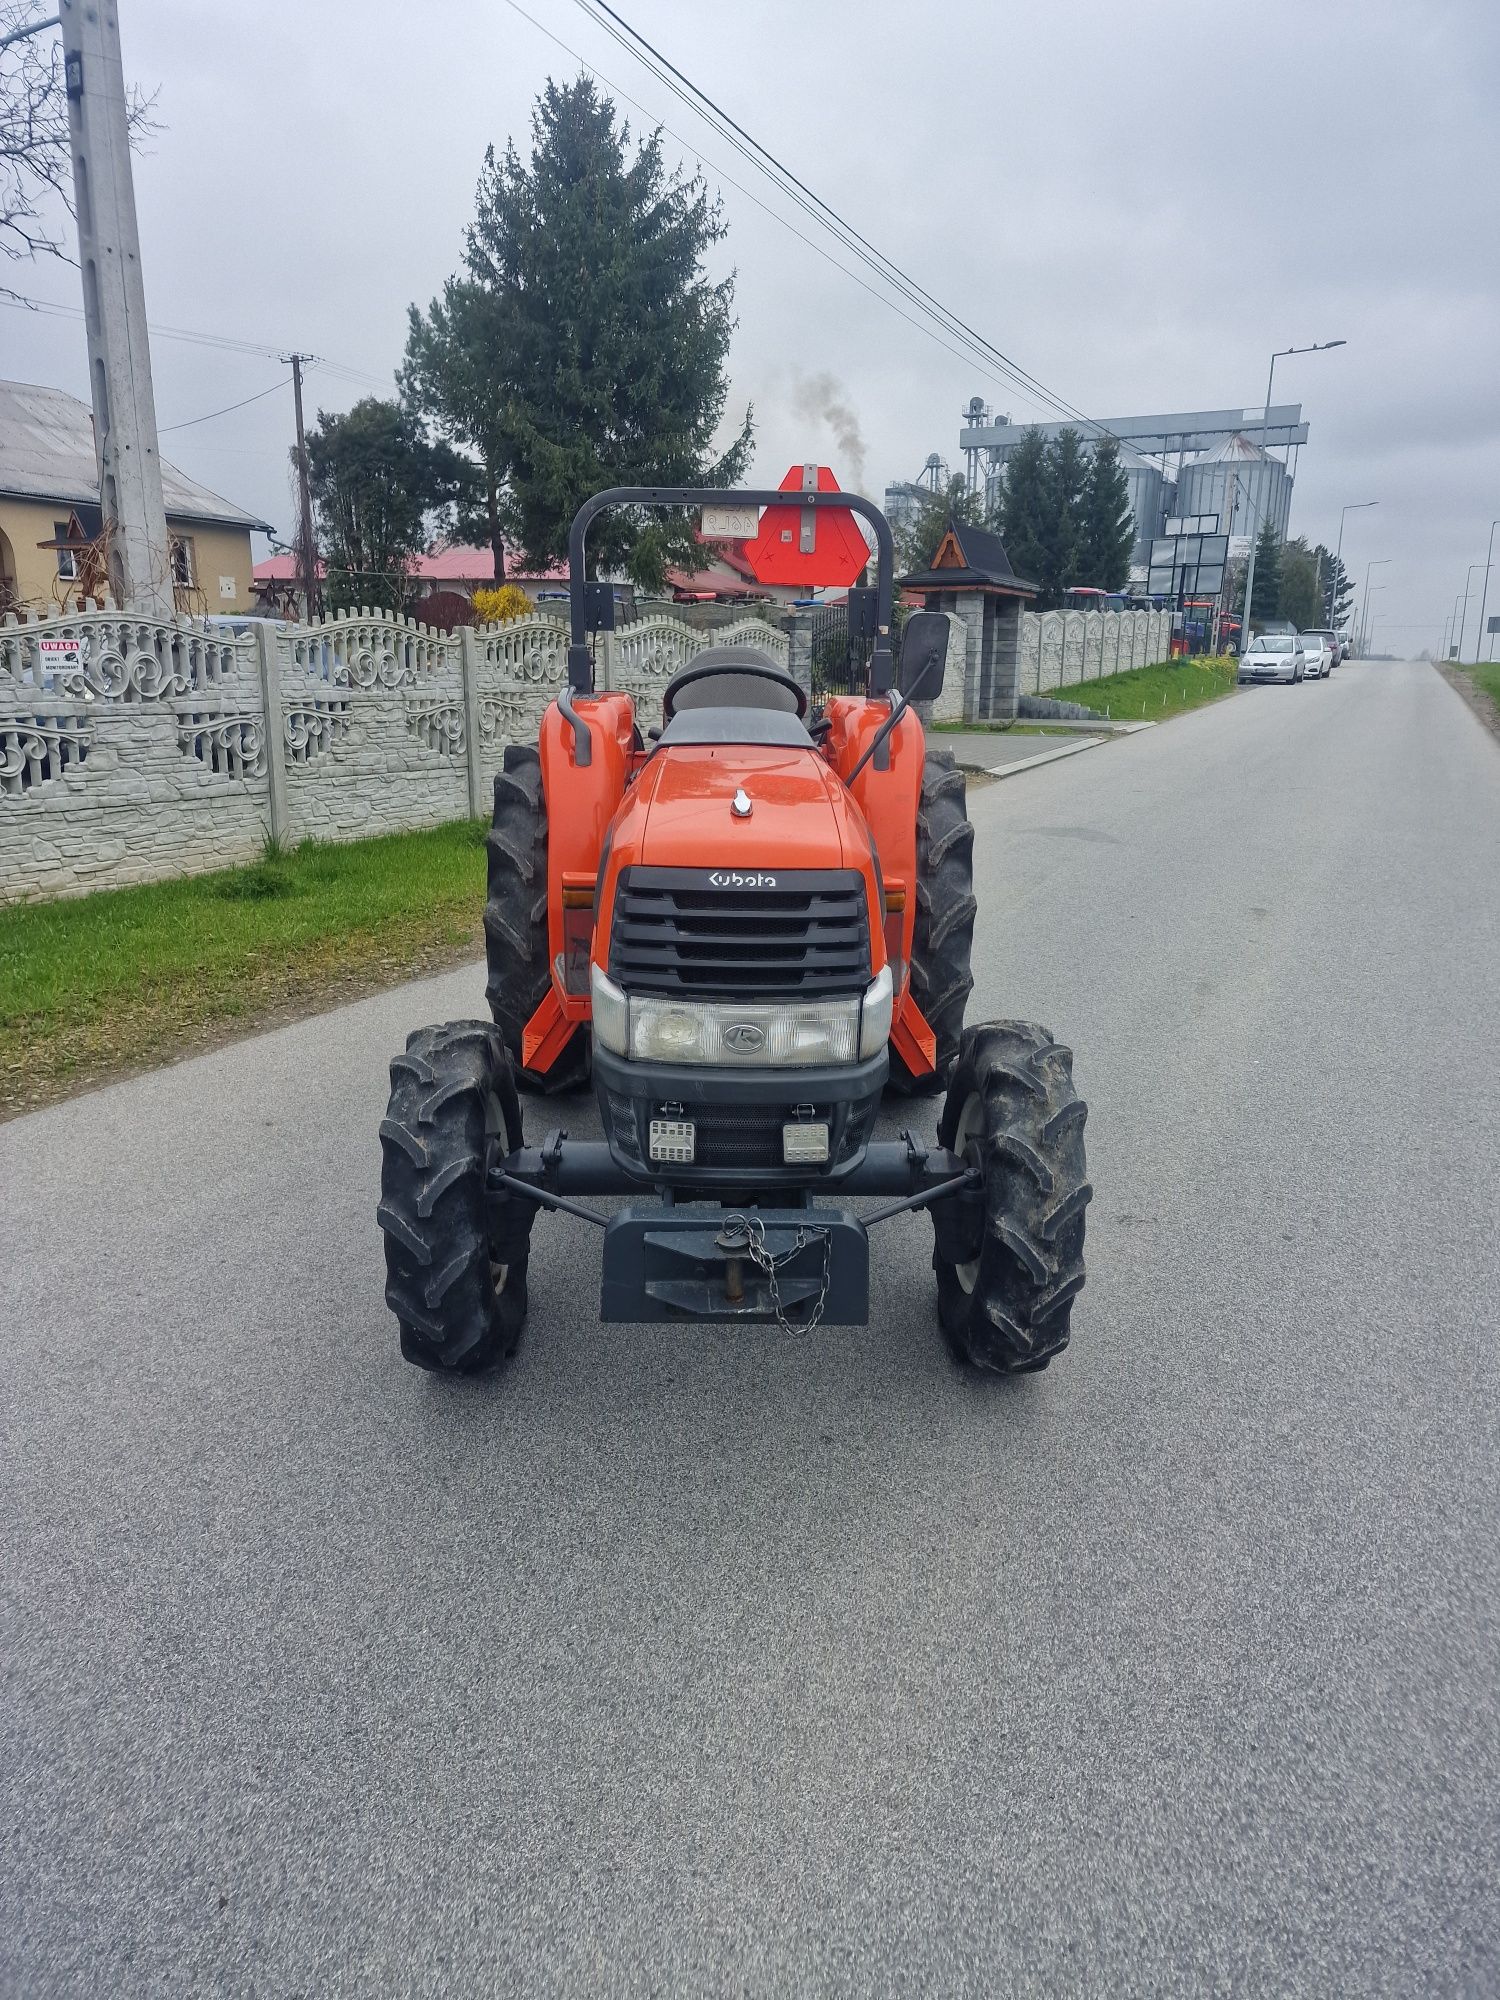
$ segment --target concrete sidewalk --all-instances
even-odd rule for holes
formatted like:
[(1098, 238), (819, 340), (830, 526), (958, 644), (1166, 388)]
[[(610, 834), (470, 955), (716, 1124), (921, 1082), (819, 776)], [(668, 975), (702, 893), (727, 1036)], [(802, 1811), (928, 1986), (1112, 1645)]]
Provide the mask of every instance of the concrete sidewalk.
[(1040, 760), (1048, 761), (1096, 746), (1108, 740), (1103, 732), (1086, 736), (1057, 736), (1011, 732), (935, 733), (928, 740), (933, 747), (950, 749), (960, 767), (974, 771), (1003, 773), (1028, 767)]

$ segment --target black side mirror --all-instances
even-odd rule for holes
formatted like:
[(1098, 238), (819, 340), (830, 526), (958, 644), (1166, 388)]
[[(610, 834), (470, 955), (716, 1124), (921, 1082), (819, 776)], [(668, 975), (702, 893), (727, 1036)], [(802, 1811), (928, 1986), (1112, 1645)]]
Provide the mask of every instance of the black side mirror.
[(933, 700), (940, 695), (944, 681), (949, 633), (948, 619), (944, 613), (924, 610), (912, 613), (907, 620), (902, 638), (898, 685), (908, 701)]

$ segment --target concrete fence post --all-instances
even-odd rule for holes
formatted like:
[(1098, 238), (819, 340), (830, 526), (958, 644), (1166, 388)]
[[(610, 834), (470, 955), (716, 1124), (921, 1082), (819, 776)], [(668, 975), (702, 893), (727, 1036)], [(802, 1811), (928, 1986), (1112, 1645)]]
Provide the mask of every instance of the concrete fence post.
[(813, 615), (810, 610), (800, 609), (792, 611), (788, 626), (788, 671), (812, 698), (813, 645)]
[(461, 625), (458, 629), (460, 676), (461, 674), (469, 814), (471, 818), (487, 817), (480, 723), (479, 688), (479, 650), (477, 636), (472, 627)]
[(289, 833), (286, 766), (286, 740), (281, 677), (281, 663), (277, 628), (268, 622), (259, 622), (253, 626), (264, 720), (270, 839), (278, 843), (285, 841)]
[(614, 690), (616, 675), (616, 633), (606, 628), (597, 635), (595, 658), (595, 686), (600, 693)]
[(998, 597), (990, 600), (988, 617), (983, 621), (982, 634), (989, 647), (987, 720), (1013, 720), (1019, 712), (1020, 680), (1020, 638), (1021, 608), (1019, 599)]

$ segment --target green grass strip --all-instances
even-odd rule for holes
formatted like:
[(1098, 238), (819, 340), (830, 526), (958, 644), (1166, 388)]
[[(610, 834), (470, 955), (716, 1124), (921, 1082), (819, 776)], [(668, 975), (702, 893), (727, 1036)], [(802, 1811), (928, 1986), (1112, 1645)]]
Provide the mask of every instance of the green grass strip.
[(1204, 656), (1170, 661), (1048, 691), (1059, 699), (1074, 701), (1107, 719), (1119, 721), (1154, 720), (1221, 698), (1235, 689), (1237, 664), (1233, 657)]
[(265, 1019), (451, 961), (479, 943), (485, 881), (483, 822), (463, 822), (347, 843), (313, 843), (243, 866), (194, 877), (0, 909), (0, 1111), (38, 1104), (112, 1071), (158, 1063)]

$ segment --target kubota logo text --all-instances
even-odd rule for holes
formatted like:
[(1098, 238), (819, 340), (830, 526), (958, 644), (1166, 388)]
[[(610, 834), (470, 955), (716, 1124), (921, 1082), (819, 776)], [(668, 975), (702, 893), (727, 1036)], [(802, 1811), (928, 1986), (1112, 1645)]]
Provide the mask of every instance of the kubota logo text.
[(714, 888), (773, 889), (777, 886), (775, 875), (761, 872), (753, 873), (742, 873), (738, 871), (712, 871), (707, 879)]

